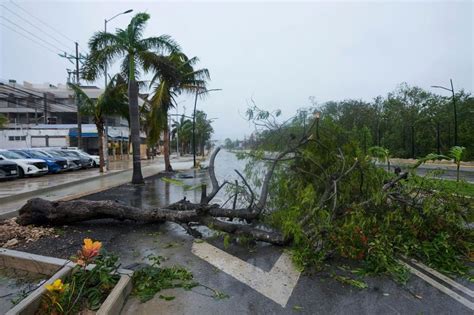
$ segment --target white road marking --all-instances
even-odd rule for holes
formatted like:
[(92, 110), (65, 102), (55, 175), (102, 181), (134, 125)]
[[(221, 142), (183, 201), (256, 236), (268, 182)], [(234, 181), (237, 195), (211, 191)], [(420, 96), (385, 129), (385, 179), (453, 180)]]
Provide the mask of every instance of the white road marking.
[(474, 297), (474, 291), (473, 291), (466, 287), (460, 284), (448, 277), (429, 267), (419, 262), (414, 259), (410, 259), (410, 262), (419, 267), (430, 273), (436, 277), (442, 280), (453, 287), (466, 294), (472, 297)]
[(288, 254), (283, 253), (269, 272), (266, 272), (259, 268), (221, 250), (207, 243), (198, 243), (194, 242), (192, 248), (192, 253), (213, 265), (219, 269), (279, 304), (283, 307), (285, 307), (291, 295), (293, 290), (297, 283), (301, 273), (295, 269)]
[(474, 310), (474, 303), (461, 296), (455, 292), (441, 284), (435, 280), (416, 269), (403, 261), (399, 260), (400, 263), (406, 267), (409, 271), (425, 281), (442, 292), (461, 303), (467, 307), (472, 310)]

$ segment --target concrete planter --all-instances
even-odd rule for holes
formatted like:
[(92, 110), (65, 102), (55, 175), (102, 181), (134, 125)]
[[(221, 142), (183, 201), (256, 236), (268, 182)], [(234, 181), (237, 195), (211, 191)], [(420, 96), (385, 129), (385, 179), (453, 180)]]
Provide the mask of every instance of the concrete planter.
[[(48, 280), (5, 314), (8, 315), (14, 315), (18, 314), (25, 315), (34, 315), (40, 304), (42, 295), (46, 292), (45, 285), (53, 283), (57, 279), (66, 277), (72, 270), (75, 265), (72, 261), (11, 250), (2, 248), (0, 251), (0, 267), (3, 267), (27, 271), (43, 275), (50, 276)], [(119, 314), (132, 288), (132, 282), (131, 278), (133, 271), (123, 269), (119, 269), (121, 276), (119, 280), (99, 309), (95, 314), (102, 315), (112, 315)]]

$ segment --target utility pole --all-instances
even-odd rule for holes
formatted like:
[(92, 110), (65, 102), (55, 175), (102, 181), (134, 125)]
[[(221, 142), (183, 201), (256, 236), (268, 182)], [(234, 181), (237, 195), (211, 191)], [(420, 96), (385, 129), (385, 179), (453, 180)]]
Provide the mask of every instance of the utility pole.
[(196, 137), (195, 133), (196, 115), (196, 110), (198, 95), (214, 91), (220, 91), (223, 89), (213, 89), (209, 90), (205, 88), (202, 88), (202, 90), (196, 89), (195, 100), (193, 114), (193, 115), (192, 135), (193, 135), (192, 141), (193, 147), (193, 167), (196, 168)]
[(452, 93), (452, 99), (454, 115), (454, 146), (457, 146), (458, 144), (458, 131), (457, 114), (457, 110), (455, 97), (455, 93), (452, 79), (450, 79), (450, 82), (451, 88), (447, 88), (442, 86), (432, 86), (430, 87), (443, 89)]
[[(77, 136), (78, 140), (78, 148), (82, 150), (82, 123), (81, 119), (82, 119), (80, 111), (80, 105), (79, 100), (76, 96), (75, 100), (77, 108), (77, 118), (78, 132)], [(76, 72), (76, 83), (79, 87), (80, 85), (79, 62), (78, 42), (75, 42), (75, 46)]]

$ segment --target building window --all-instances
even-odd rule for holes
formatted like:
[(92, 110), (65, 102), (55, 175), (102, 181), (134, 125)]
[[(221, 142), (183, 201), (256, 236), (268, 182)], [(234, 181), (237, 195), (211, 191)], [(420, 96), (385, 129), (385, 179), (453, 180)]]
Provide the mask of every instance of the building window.
[(9, 141), (26, 141), (26, 136), (9, 136)]

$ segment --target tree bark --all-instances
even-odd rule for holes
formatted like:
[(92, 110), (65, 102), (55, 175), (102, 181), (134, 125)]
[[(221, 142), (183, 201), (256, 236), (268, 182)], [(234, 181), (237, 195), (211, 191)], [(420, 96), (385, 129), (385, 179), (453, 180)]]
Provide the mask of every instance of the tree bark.
[(99, 122), (96, 122), (96, 127), (98, 132), (99, 160), (99, 169), (100, 173), (103, 173), (104, 171), (104, 166), (105, 162), (104, 157), (104, 130), (103, 123)]
[(163, 132), (164, 142), (164, 148), (163, 148), (165, 164), (165, 170), (169, 172), (173, 171), (172, 167), (170, 163), (170, 136), (168, 123), (167, 122)]
[(103, 201), (76, 200), (68, 201), (50, 201), (39, 198), (30, 199), (20, 210), (17, 222), (21, 225), (61, 225), (90, 220), (108, 218), (120, 220), (129, 220), (150, 223), (157, 223), (168, 221), (187, 226), (186, 231), (192, 231), (190, 225), (203, 225), (213, 229), (239, 236), (249, 237), (257, 241), (261, 241), (277, 245), (285, 245), (290, 241), (277, 231), (271, 231), (244, 224), (225, 222), (217, 218), (255, 219), (257, 215), (247, 209), (220, 209), (217, 205), (195, 204), (182, 200), (165, 208), (151, 209), (147, 210), (125, 205), (118, 202), (109, 200)]
[(138, 104), (138, 85), (136, 81), (132, 78), (130, 78), (128, 88), (129, 106), (131, 134), (131, 138), (133, 154), (133, 167), (132, 184), (143, 184), (144, 181), (141, 169), (140, 144), (141, 144), (140, 133), (139, 111)]

